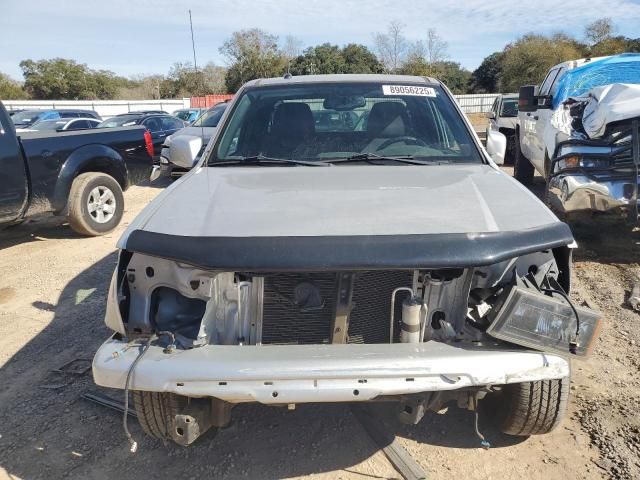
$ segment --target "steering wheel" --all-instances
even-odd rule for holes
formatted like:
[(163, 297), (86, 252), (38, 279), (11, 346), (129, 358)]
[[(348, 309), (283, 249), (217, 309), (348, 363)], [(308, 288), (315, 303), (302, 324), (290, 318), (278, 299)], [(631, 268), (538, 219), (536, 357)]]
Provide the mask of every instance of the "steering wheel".
[(402, 136), (400, 137), (391, 138), (385, 141), (376, 148), (376, 151), (382, 150), (396, 143), (403, 142), (408, 145), (415, 145), (427, 147), (429, 145), (422, 140), (415, 137), (409, 136)]

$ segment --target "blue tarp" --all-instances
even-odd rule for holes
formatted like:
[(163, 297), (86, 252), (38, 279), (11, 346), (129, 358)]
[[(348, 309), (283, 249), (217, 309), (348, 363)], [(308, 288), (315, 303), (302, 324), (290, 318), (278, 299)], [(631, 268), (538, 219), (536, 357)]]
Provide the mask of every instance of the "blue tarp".
[(609, 57), (599, 60), (595, 60), (584, 65), (568, 71), (558, 81), (553, 93), (553, 110), (570, 97), (583, 95), (593, 88), (616, 83), (633, 84), (640, 84), (640, 54), (628, 53)]

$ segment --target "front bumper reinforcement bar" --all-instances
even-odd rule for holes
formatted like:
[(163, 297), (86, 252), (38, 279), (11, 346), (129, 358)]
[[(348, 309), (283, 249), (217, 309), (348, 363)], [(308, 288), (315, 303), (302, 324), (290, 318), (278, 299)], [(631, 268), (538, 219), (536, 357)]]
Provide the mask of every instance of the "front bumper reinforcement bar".
[[(160, 346), (151, 346), (136, 367), (130, 382), (130, 389), (173, 393), (194, 397), (214, 397), (233, 403), (257, 401), (266, 404), (322, 402), (367, 401), (383, 395), (396, 395), (561, 378), (569, 375), (569, 361), (559, 356), (535, 351), (510, 349), (506, 347), (481, 347), (432, 341), (422, 344), (314, 345), (226, 346), (212, 345), (165, 354)], [(127, 347), (127, 343), (111, 338), (101, 346), (93, 360), (94, 381), (100, 386), (123, 389), (128, 370), (139, 353), (139, 347)]]

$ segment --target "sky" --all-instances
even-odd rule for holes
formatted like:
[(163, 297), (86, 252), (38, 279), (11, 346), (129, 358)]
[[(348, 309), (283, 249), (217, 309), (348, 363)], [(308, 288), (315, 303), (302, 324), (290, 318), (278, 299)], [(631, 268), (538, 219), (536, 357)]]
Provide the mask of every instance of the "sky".
[(586, 24), (600, 17), (611, 17), (617, 27), (617, 34), (640, 38), (640, 0), (531, 0), (527, 2), (508, 0), (469, 0), (463, 1), (429, 0), (281, 0), (274, 1), (240, 0), (0, 0), (0, 71), (18, 80), (23, 80), (19, 62), (24, 59), (70, 58), (96, 69), (107, 69), (124, 76), (158, 73), (166, 74), (173, 63), (193, 60), (187, 10), (192, 9), (198, 64), (210, 62), (225, 66), (225, 60), (218, 49), (233, 31), (257, 27), (281, 37), (294, 35), (306, 46), (329, 42), (334, 44), (361, 43), (373, 48), (373, 32), (384, 32), (391, 19), (403, 23), (408, 41), (424, 39), (429, 28), (434, 28), (447, 43), (450, 59), (471, 70), (475, 69), (485, 57), (527, 32), (551, 33), (559, 30), (581, 38)]

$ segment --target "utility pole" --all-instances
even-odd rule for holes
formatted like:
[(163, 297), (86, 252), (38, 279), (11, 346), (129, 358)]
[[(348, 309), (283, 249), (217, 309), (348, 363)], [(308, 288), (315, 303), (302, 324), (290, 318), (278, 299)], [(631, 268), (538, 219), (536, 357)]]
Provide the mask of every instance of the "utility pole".
[[(195, 45), (191, 11), (189, 8), (189, 16), (191, 36), (192, 44), (193, 57), (195, 77), (196, 85), (198, 82), (198, 71)], [(202, 91), (200, 92), (203, 97), (206, 93), (204, 83), (204, 78), (202, 78), (201, 85)]]

